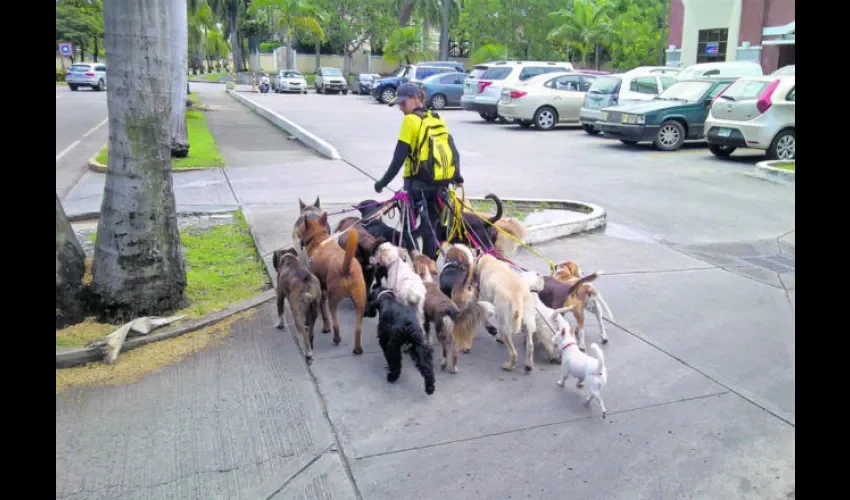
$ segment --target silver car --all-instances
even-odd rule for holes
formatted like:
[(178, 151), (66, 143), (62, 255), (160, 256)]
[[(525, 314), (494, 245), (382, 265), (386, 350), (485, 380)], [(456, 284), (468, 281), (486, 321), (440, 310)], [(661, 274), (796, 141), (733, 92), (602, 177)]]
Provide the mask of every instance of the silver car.
[(657, 95), (671, 86), (678, 81), (674, 76), (662, 74), (661, 72), (639, 68), (622, 74), (600, 76), (594, 81), (586, 95), (580, 113), (580, 122), (586, 133), (594, 135), (602, 131), (594, 125), (601, 119), (602, 109), (629, 102), (651, 100)]
[(77, 91), (79, 87), (88, 87), (96, 91), (101, 91), (106, 90), (106, 65), (102, 63), (75, 63), (67, 70), (65, 80), (71, 91)]

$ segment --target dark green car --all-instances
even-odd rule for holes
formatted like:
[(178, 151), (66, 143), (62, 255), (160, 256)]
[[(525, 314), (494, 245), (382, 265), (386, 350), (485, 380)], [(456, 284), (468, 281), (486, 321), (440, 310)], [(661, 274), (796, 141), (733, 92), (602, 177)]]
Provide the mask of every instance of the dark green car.
[(738, 78), (705, 78), (677, 82), (650, 101), (631, 102), (603, 109), (601, 118), (597, 125), (604, 133), (605, 137), (618, 139), (625, 144), (633, 145), (639, 142), (652, 142), (659, 150), (672, 151), (679, 149), (686, 140), (696, 140), (704, 137), (704, 124), (710, 110), (713, 98)]

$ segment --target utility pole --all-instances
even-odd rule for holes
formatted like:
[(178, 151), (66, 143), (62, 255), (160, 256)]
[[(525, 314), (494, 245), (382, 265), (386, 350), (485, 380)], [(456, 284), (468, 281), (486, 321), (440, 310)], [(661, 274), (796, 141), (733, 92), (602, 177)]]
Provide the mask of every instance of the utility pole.
[(670, 0), (662, 0), (662, 16), (661, 20), (660, 41), (659, 65), (663, 66), (665, 63), (665, 48), (667, 45), (667, 39), (665, 36), (665, 27), (668, 23), (668, 4)]
[(449, 60), (449, 23), (451, 0), (442, 0), (443, 11), (442, 16), (441, 38), (440, 49), (441, 49), (440, 60)]

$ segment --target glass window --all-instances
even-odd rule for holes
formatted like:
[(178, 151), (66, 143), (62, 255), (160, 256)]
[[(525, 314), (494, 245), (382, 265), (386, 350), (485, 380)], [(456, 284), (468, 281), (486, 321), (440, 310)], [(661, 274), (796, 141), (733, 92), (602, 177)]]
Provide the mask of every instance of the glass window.
[(340, 70), (337, 68), (329, 67), (331, 68), (325, 68), (323, 72), (324, 77), (325, 76), (342, 76)]
[(523, 81), (536, 76), (546, 73), (547, 68), (543, 67), (524, 67), (521, 71), (519, 76), (519, 80)]
[(712, 62), (721, 62), (725, 61), (726, 48), (728, 36), (728, 29), (725, 28), (721, 29), (714, 29), (700, 30), (698, 34), (697, 55), (697, 63)]
[(706, 98), (712, 98), (712, 99), (718, 94), (728, 87), (729, 87), (729, 83), (718, 83), (720, 84), (715, 84), (715, 85), (711, 90)]
[(440, 77), (439, 81), (443, 84), (453, 84), (457, 83), (457, 76), (453, 74), (451, 74)]
[(638, 77), (633, 79), (630, 84), (630, 91), (640, 93), (653, 95), (658, 94), (657, 81), (655, 76), (647, 76), (643, 77)]
[(759, 95), (766, 89), (770, 82), (755, 80), (738, 80), (731, 85), (724, 93), (723, 96), (728, 99), (737, 101), (758, 99)]
[(589, 90), (595, 93), (607, 95), (618, 92), (621, 84), (621, 78), (616, 76), (603, 76), (596, 79), (591, 85)]
[(579, 91), (583, 92), (587, 92), (595, 81), (596, 77), (587, 75), (581, 75), (581, 81), (579, 87)]
[(508, 77), (512, 71), (512, 67), (501, 66), (496, 67), (492, 67), (486, 70), (484, 74), (481, 77), (482, 80), (502, 80)]
[(678, 79), (674, 77), (666, 76), (661, 76), (660, 79), (662, 87), (665, 90), (670, 87), (674, 84), (678, 82)]
[(580, 91), (581, 85), (581, 77), (578, 75), (566, 75), (564, 76), (558, 77), (551, 80), (545, 84), (546, 86), (557, 90), (568, 91)]
[(788, 101), (795, 102), (795, 86), (788, 94), (786, 97), (787, 102)]
[(661, 99), (680, 100), (691, 102), (695, 102), (699, 101), (712, 84), (708, 82), (685, 81), (679, 82), (663, 92), (657, 97)]

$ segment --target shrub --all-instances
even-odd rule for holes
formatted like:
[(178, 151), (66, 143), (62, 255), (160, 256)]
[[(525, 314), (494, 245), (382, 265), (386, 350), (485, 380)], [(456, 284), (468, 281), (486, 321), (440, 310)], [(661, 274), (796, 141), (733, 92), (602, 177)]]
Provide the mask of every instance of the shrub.
[(56, 82), (64, 82), (65, 80), (65, 71), (60, 69), (56, 69)]

